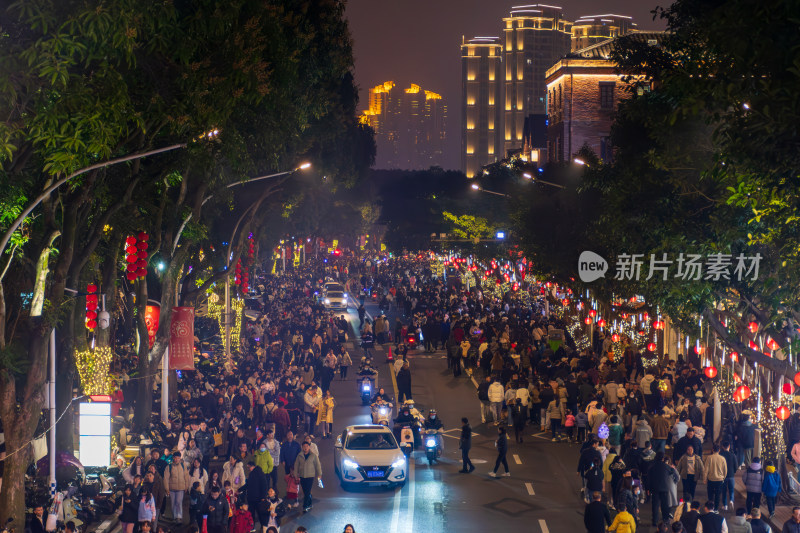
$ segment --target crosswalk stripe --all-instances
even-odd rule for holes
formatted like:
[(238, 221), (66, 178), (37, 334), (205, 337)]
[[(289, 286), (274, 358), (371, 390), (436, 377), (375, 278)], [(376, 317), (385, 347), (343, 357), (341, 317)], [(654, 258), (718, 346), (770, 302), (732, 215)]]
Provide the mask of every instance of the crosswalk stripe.
[(528, 482), (529, 483), (525, 483), (526, 488), (530, 496), (534, 496), (535, 494), (534, 489), (532, 483)]
[(519, 456), (520, 455), (514, 454), (513, 457), (517, 465), (522, 465), (522, 462)]

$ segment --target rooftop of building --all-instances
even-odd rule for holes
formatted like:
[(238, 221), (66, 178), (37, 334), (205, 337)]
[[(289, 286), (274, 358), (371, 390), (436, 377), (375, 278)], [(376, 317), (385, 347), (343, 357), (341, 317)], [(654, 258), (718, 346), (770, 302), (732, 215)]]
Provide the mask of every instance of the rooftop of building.
[(532, 4), (530, 5), (526, 5), (512, 6), (510, 13), (511, 18), (521, 17), (548, 18), (556, 17), (563, 18), (562, 7), (554, 6), (543, 4)]
[(628, 39), (635, 42), (660, 45), (667, 33), (663, 31), (647, 31), (645, 32), (638, 32), (632, 33), (619, 37), (611, 38), (567, 54), (566, 58), (599, 59), (608, 59), (612, 53), (615, 40), (621, 38)]

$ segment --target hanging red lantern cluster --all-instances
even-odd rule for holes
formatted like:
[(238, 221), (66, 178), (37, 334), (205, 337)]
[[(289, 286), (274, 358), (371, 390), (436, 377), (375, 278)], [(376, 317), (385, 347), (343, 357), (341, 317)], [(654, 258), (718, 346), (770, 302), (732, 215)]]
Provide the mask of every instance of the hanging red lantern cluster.
[(714, 366), (709, 366), (705, 367), (704, 372), (705, 376), (710, 379), (714, 379), (717, 375), (718, 371), (716, 367)]
[(97, 320), (98, 315), (97, 311), (98, 307), (97, 285), (91, 283), (87, 285), (86, 306), (85, 322), (86, 328), (92, 331), (97, 327)]
[(127, 267), (126, 278), (131, 282), (135, 281), (137, 278), (141, 279), (146, 277), (147, 272), (148, 242), (149, 238), (148, 234), (144, 232), (140, 232), (137, 236), (130, 236), (126, 238), (126, 246), (125, 250)]
[(664, 328), (664, 322), (659, 320), (655, 320), (653, 324), (653, 328), (659, 330), (663, 330)]
[(782, 405), (777, 408), (775, 412), (776, 416), (779, 420), (784, 421), (789, 418), (790, 414), (791, 414), (789, 409), (786, 405)]
[(242, 273), (242, 269), (241, 258), (239, 258), (236, 265), (235, 269), (234, 284), (237, 285), (241, 285), (242, 279), (241, 277)]
[(757, 323), (755, 322), (750, 322), (748, 325), (748, 329), (751, 333), (755, 333), (758, 331), (759, 327)]
[(785, 394), (789, 395), (793, 393), (793, 391), (794, 387), (793, 387), (792, 383), (787, 381), (783, 383), (782, 388), (782, 392)]
[(738, 362), (738, 352), (734, 352), (736, 351), (730, 353), (731, 360), (734, 362)]
[(614, 343), (615, 341), (615, 343), (620, 341), (620, 337), (619, 334), (615, 333), (613, 333), (611, 338)]
[(592, 323), (592, 318), (590, 317), (586, 317), (584, 321), (586, 325), (587, 324), (588, 325)]
[(601, 318), (598, 322), (598, 326), (602, 328), (606, 327), (607, 324), (605, 320)]
[(594, 309), (590, 309), (588, 313), (590, 317), (594, 318), (597, 314), (597, 311)]
[(569, 304), (569, 300), (565, 298), (565, 299), (562, 300), (562, 304), (565, 306), (568, 306)]
[(771, 338), (769, 338), (767, 342), (767, 347), (771, 350), (776, 350), (780, 347), (779, 346), (777, 342)]

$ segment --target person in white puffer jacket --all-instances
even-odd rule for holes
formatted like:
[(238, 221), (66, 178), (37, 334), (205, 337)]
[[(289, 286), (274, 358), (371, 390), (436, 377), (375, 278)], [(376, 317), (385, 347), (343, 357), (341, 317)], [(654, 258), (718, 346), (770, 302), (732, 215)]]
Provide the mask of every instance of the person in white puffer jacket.
[(492, 411), (495, 425), (499, 425), (500, 415), (503, 399), (504, 401), (504, 389), (499, 380), (494, 380), (490, 386), (488, 391), (488, 395), (490, 403), (490, 407)]

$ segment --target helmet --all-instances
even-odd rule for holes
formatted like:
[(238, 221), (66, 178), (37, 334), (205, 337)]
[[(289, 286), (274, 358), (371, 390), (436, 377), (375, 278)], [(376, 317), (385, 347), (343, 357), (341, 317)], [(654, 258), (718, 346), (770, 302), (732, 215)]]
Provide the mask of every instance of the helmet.
[(429, 411), (429, 415), (436, 415), (437, 413), (436, 409), (430, 409)]

